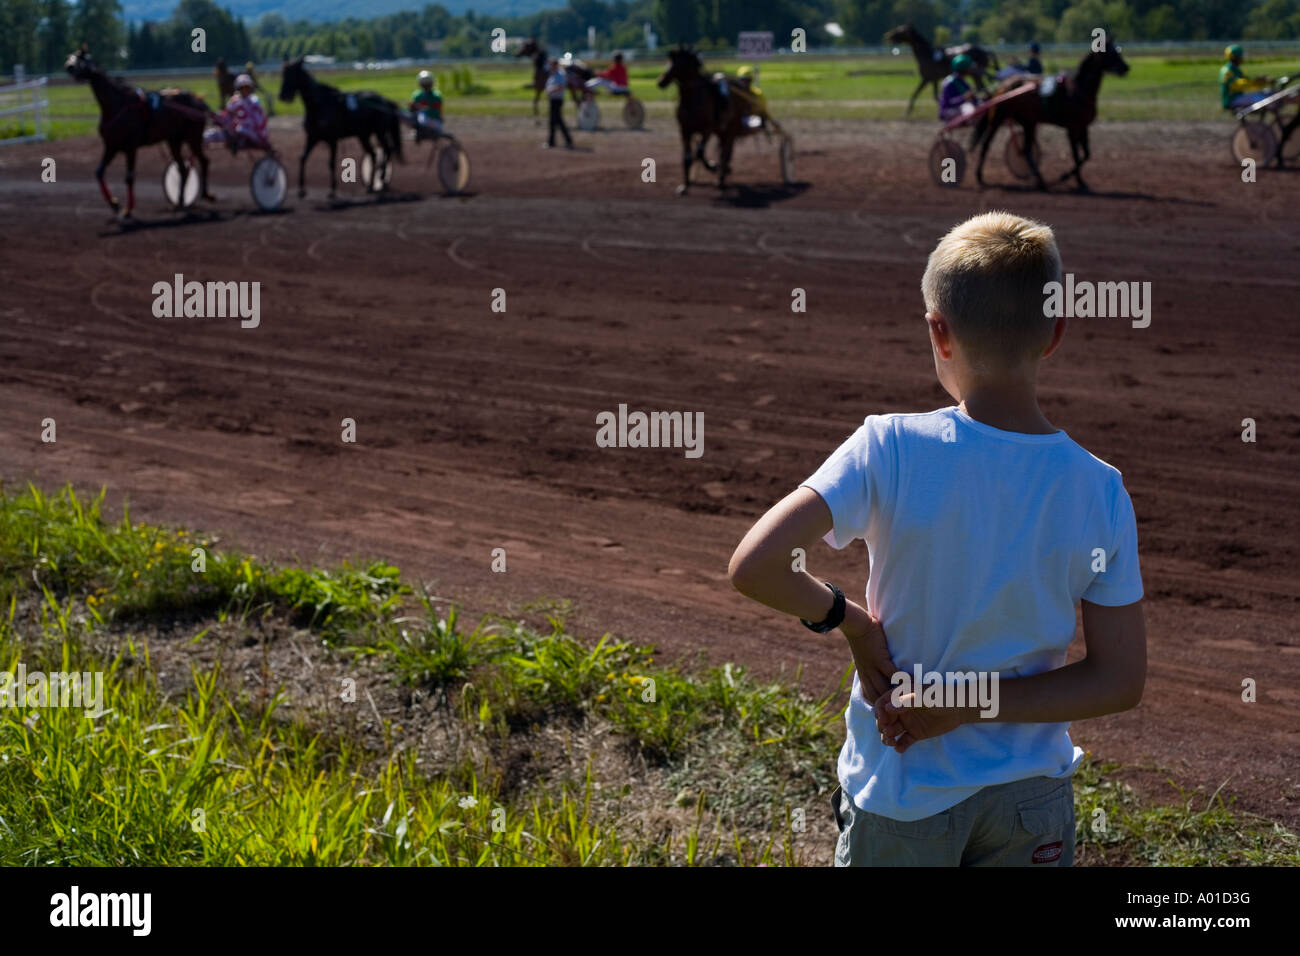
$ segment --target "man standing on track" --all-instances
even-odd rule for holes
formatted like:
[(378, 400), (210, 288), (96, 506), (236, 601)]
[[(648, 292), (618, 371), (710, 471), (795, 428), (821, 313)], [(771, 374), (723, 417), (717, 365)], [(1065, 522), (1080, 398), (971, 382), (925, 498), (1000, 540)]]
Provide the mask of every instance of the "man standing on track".
[(545, 88), (549, 103), (549, 129), (548, 140), (543, 147), (552, 149), (555, 145), (555, 135), (557, 128), (563, 135), (567, 149), (573, 149), (573, 142), (562, 115), (567, 85), (567, 73), (556, 58), (551, 58)]

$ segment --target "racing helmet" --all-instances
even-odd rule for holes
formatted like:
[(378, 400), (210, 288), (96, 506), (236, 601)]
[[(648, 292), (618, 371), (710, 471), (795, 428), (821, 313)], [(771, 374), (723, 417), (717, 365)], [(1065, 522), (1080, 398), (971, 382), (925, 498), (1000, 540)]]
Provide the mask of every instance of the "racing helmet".
[(252, 89), (254, 85), (252, 78), (246, 73), (241, 73), (236, 79), (234, 85), (236, 90), (246, 88)]
[(1244, 59), (1244, 50), (1241, 44), (1234, 44), (1225, 48), (1224, 54), (1227, 59)]
[(419, 72), (417, 79), (420, 87), (428, 89), (431, 89), (433, 85), (433, 77), (431, 73), (425, 69)]
[(970, 68), (973, 64), (971, 57), (966, 54), (960, 54), (952, 59), (952, 68), (954, 72), (961, 72)]
[(1040, 46), (1038, 42), (1034, 41), (1029, 44), (1029, 52), (1036, 54), (1040, 52)]
[(737, 71), (737, 76), (743, 78), (753, 77), (753, 67), (750, 65), (742, 65)]

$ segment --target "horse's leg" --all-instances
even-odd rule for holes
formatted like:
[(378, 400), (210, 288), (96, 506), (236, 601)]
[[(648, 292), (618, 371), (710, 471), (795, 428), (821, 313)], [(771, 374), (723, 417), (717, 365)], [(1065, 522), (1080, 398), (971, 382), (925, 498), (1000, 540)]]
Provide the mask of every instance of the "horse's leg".
[(184, 198), (189, 172), (188, 166), (184, 161), (181, 151), (181, 143), (177, 140), (169, 140), (167, 144), (169, 153), (180, 171), (180, 182), (178, 194), (179, 202), (173, 205), (173, 210), (184, 209)]
[(720, 151), (719, 170), (718, 189), (725, 189), (727, 176), (730, 170), (730, 163), (735, 140), (733, 136), (721, 135), (720, 140)]
[(913, 109), (915, 100), (921, 91), (929, 81), (923, 77), (920, 83), (912, 95), (909, 101), (905, 116), (910, 116)]
[(136, 152), (133, 148), (125, 151), (127, 196), (127, 203), (125, 217), (131, 217), (135, 203), (134, 185)]
[(209, 160), (203, 148), (202, 131), (190, 142), (191, 150), (197, 161), (200, 180), (200, 195), (206, 201), (215, 202), (216, 198), (210, 191), (208, 182)]
[(298, 192), (299, 198), (304, 198), (306, 194), (305, 185), (305, 166), (307, 158), (317, 141), (309, 134), (300, 158), (299, 169), (299, 177)]
[[(1082, 159), (1076, 154), (1075, 177), (1080, 191), (1087, 192), (1090, 188), (1081, 177), (1081, 166), (1090, 159), (1090, 152), (1088, 127), (1084, 126), (1079, 133), (1079, 146), (1082, 151)], [(1072, 151), (1075, 144), (1072, 136)]]
[(120, 205), (118, 200), (113, 195), (105, 180), (105, 173), (107, 168), (117, 151), (106, 144), (103, 151), (100, 162), (96, 169), (96, 176), (102, 195), (114, 213), (119, 212)]
[(982, 189), (985, 185), (982, 174), (987, 155), (992, 141), (996, 134), (999, 124), (994, 123), (986, 116), (980, 121), (986, 124), (980, 136), (979, 145), (979, 155), (976, 168), (976, 179), (978, 184)]
[[(690, 181), (690, 171), (692, 163), (692, 155), (690, 139), (690, 135), (682, 130), (682, 141), (683, 181), (677, 190), (677, 194), (683, 196), (687, 193)], [(702, 140), (700, 148), (702, 152), (703, 144)]]
[(375, 153), (370, 143), (369, 135), (358, 137), (364, 152), (371, 162), (372, 175), (370, 179), (366, 184), (366, 189), (367, 193), (377, 191), (374, 187), (375, 182), (382, 177), (382, 172), (379, 168)]
[(1029, 121), (1021, 120), (1024, 155), (1026, 162), (1033, 174), (1039, 189), (1044, 191), (1048, 188), (1033, 157), (1033, 145), (1036, 134), (1036, 124)]

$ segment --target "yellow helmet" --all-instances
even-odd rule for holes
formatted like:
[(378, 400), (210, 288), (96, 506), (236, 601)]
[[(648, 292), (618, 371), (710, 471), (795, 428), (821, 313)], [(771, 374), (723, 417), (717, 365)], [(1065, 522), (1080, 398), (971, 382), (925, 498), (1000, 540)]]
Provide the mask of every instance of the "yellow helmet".
[(737, 71), (737, 76), (743, 78), (753, 76), (753, 67), (749, 65), (742, 65)]

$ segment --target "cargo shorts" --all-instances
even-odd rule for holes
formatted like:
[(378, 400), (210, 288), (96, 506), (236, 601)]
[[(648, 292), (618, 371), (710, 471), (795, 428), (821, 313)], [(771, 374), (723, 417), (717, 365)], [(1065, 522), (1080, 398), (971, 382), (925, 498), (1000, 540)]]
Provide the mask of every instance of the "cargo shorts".
[(989, 786), (947, 810), (916, 821), (903, 822), (859, 809), (838, 785), (831, 795), (832, 810), (839, 830), (834, 866), (1072, 866), (1075, 846), (1075, 818), (1071, 778), (1034, 777), (999, 785)]

